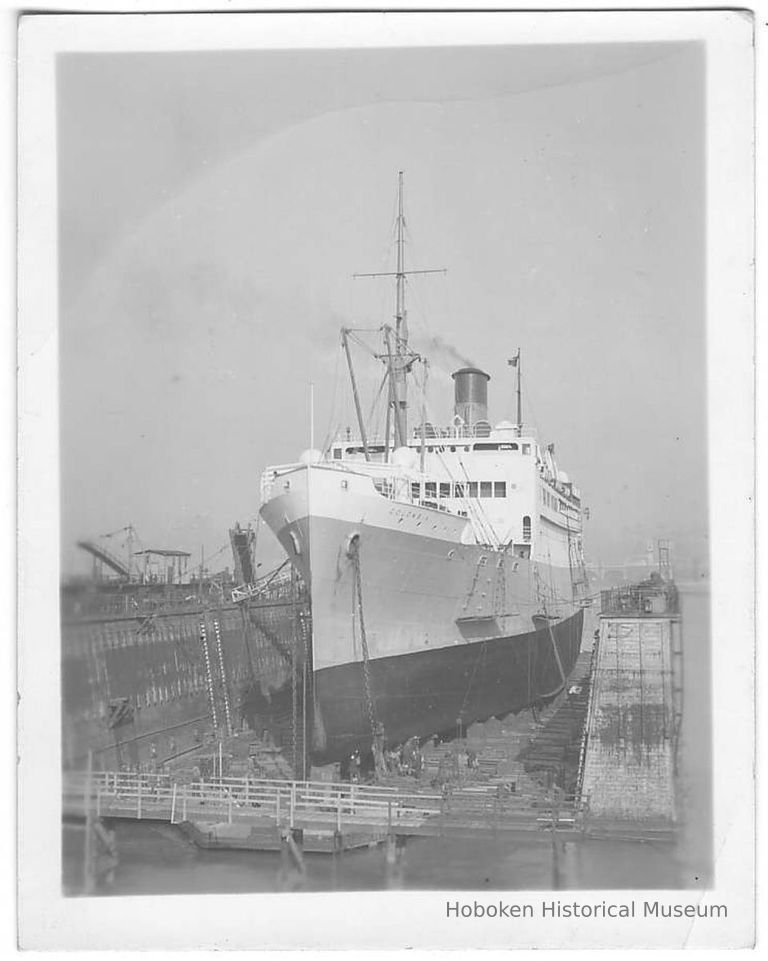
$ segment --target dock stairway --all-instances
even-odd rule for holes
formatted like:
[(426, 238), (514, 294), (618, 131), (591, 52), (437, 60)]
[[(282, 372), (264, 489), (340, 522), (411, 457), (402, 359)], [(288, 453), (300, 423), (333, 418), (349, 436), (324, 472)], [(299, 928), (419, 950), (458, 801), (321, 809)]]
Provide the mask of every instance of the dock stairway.
[(554, 713), (539, 730), (535, 732), (529, 744), (520, 751), (518, 758), (527, 773), (533, 775), (545, 775), (572, 793), (576, 786), (582, 744), (589, 703), (590, 677), (592, 662), (592, 652), (583, 652), (578, 657), (565, 692), (555, 707)]

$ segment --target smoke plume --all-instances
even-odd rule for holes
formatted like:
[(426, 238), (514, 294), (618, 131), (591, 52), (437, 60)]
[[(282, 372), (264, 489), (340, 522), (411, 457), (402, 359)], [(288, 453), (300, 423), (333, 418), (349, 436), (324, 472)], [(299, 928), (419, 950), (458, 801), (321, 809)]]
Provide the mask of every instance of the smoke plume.
[(429, 339), (429, 348), (443, 354), (460, 365), (472, 367), (476, 366), (473, 361), (464, 355), (453, 346), (440, 336), (434, 336)]

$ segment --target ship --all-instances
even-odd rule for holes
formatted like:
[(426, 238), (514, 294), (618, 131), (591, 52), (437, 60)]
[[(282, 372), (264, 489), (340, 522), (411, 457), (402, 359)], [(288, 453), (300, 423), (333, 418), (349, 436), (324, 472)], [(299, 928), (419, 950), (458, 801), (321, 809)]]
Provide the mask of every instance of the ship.
[(588, 592), (582, 541), (581, 493), (556, 461), (554, 445), (541, 446), (535, 431), (522, 422), (521, 350), (508, 360), (517, 373), (517, 417), (491, 424), (488, 402), (489, 373), (469, 365), (453, 371), (454, 408), (441, 422), (428, 416), (428, 360), (409, 343), (405, 285), (410, 274), (433, 271), (406, 269), (402, 172), (398, 177), (395, 270), (355, 276), (394, 278), (394, 324), (382, 323), (373, 357), (383, 365), (387, 415), (383, 434), (374, 437), (366, 421), (349, 343), (359, 332), (343, 327), (341, 335), (357, 417), (357, 435), (336, 436), (323, 450), (308, 449), (293, 463), (269, 466), (262, 475), (260, 515), (278, 539), (306, 589), (311, 613), (302, 664), (302, 732), (314, 764), (342, 760), (357, 751), (377, 758), (385, 747), (432, 736), (455, 736), (470, 725), (549, 701), (563, 690), (579, 652)]

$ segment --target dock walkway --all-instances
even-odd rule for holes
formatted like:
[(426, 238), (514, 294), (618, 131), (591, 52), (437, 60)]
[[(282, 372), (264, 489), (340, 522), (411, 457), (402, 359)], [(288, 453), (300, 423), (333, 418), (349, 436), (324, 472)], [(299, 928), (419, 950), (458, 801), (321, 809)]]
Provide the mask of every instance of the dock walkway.
[(473, 836), (498, 834), (548, 838), (551, 831), (573, 836), (580, 832), (580, 808), (577, 800), (554, 793), (548, 799), (539, 794), (512, 793), (494, 784), (461, 787), (442, 793), (357, 784), (224, 778), (211, 782), (180, 783), (165, 775), (132, 775), (112, 772), (72, 773), (65, 775), (64, 814), (68, 816), (163, 821), (187, 827), (188, 832), (207, 846), (272, 849), (285, 831), (302, 831), (306, 840), (313, 838), (317, 850), (377, 843), (389, 836)]

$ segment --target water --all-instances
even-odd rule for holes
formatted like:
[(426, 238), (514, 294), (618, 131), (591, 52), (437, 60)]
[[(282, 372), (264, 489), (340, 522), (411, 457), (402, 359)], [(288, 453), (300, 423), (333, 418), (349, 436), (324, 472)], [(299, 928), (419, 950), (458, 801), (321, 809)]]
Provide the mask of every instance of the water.
[[(678, 795), (683, 822), (677, 844), (599, 841), (559, 844), (555, 854), (550, 843), (497, 840), (422, 838), (409, 840), (396, 867), (388, 863), (384, 846), (335, 856), (307, 855), (302, 891), (409, 889), (446, 890), (658, 889), (708, 887), (712, 884), (711, 734), (709, 595), (707, 589), (698, 585), (680, 590), (683, 616), (684, 674), (684, 715), (681, 733)], [(111, 883), (102, 882), (95, 893), (102, 895), (129, 895), (269, 892), (297, 887), (298, 879), (285, 871), (279, 853), (199, 851), (170, 825), (124, 822), (116, 826), (120, 860)], [(64, 886), (66, 893), (77, 894), (82, 890), (82, 831), (66, 830), (64, 840)]]

